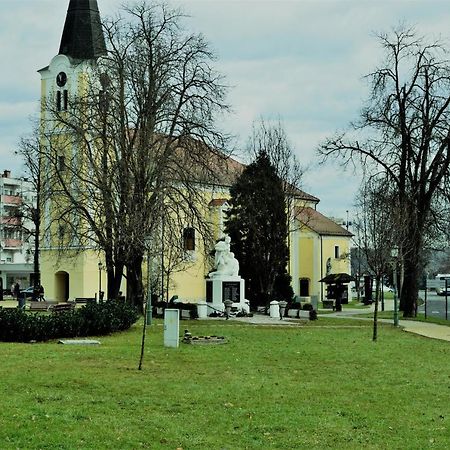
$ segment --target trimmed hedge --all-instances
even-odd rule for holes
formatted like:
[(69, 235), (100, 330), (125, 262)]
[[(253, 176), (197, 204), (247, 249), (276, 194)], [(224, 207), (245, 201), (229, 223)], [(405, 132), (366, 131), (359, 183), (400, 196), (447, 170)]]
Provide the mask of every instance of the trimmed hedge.
[(103, 335), (128, 329), (138, 318), (137, 309), (123, 302), (109, 300), (98, 304), (94, 303), (87, 304), (81, 308), (71, 311), (57, 312), (49, 314), (36, 313), (31, 314), (21, 309), (0, 309), (0, 341), (15, 342), (45, 341), (52, 339), (98, 335)]

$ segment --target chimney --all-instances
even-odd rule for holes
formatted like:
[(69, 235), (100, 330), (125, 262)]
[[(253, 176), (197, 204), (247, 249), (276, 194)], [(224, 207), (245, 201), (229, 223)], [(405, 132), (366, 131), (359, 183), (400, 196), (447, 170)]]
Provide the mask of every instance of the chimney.
[(10, 172), (11, 174), (10, 170), (4, 170), (3, 175), (2, 173), (2, 178), (10, 178)]

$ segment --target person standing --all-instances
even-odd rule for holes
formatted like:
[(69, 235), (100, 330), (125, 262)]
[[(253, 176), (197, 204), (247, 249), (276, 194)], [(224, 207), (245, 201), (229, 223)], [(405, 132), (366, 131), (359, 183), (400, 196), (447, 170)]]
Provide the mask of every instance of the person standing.
[(13, 295), (17, 301), (19, 299), (20, 291), (20, 286), (18, 282), (16, 282), (13, 287)]
[(38, 301), (43, 301), (45, 300), (44, 295), (44, 288), (41, 283), (40, 285), (39, 283), (38, 290)]

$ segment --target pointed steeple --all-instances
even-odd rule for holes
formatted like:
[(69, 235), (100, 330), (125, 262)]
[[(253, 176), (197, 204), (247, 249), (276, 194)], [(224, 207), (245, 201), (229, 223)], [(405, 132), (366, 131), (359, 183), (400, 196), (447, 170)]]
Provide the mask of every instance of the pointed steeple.
[(107, 53), (101, 23), (97, 0), (70, 0), (59, 50), (59, 54), (63, 54), (72, 58), (81, 60), (94, 59)]

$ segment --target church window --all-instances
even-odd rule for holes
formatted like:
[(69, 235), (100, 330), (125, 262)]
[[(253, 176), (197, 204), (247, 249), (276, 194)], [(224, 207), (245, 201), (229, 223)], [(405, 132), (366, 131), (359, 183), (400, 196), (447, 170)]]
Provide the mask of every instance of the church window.
[(335, 252), (334, 256), (336, 259), (340, 257), (340, 251), (339, 246), (335, 246), (334, 249), (334, 254)]
[(56, 108), (58, 112), (61, 111), (66, 111), (68, 108), (68, 90), (61, 91), (59, 90), (57, 91), (56, 92)]
[(58, 236), (60, 240), (64, 239), (64, 237), (66, 233), (66, 228), (65, 224), (60, 224), (58, 227)]
[(57, 111), (61, 111), (62, 106), (61, 101), (62, 101), (61, 96), (61, 91), (58, 90), (56, 93), (56, 107)]
[(58, 158), (58, 171), (60, 171), (60, 172), (64, 171), (66, 167), (65, 162), (65, 157), (63, 155), (59, 155)]
[(193, 228), (185, 228), (183, 231), (183, 249), (186, 251), (194, 251), (195, 249), (195, 229)]
[(68, 107), (68, 90), (64, 90), (63, 93), (63, 110), (66, 111), (67, 111)]
[(105, 91), (104, 90), (100, 90), (99, 93), (99, 107), (101, 112), (105, 114), (108, 109), (109, 105), (108, 97)]
[(305, 278), (301, 278), (300, 281), (300, 296), (303, 297), (308, 297), (309, 295), (309, 279)]

